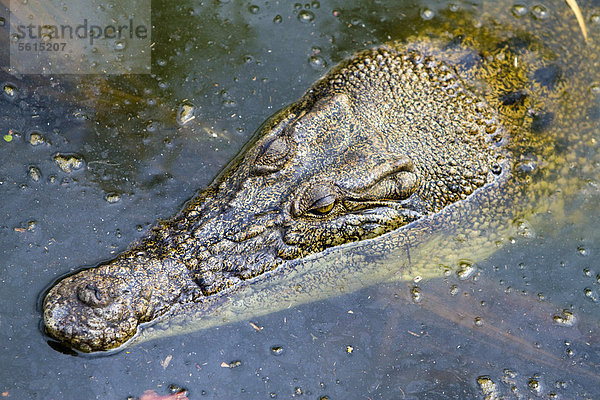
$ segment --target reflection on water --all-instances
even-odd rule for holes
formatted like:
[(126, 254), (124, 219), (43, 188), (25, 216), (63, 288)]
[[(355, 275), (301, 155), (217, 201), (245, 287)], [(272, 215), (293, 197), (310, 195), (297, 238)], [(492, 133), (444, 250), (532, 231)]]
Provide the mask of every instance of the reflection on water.
[[(166, 395), (169, 385), (187, 388), (189, 398), (321, 397), (338, 398), (472, 398), (499, 393), (505, 397), (599, 398), (600, 340), (598, 336), (600, 289), (598, 261), (598, 122), (600, 107), (597, 42), (600, 31), (600, 7), (592, 2), (580, 2), (590, 38), (585, 46), (575, 15), (561, 0), (543, 4), (529, 1), (493, 3), (384, 2), (348, 5), (335, 2), (288, 3), (256, 2), (249, 4), (222, 1), (153, 5), (153, 75), (137, 76), (41, 78), (0, 73), (2, 138), (0, 180), (3, 219), (0, 223), (4, 261), (0, 266), (0, 339), (6, 366), (0, 373), (1, 390), (14, 398), (123, 398), (140, 395), (148, 388)], [(467, 13), (470, 25), (513, 24), (542, 39), (554, 55), (554, 65), (539, 80), (553, 83), (559, 94), (556, 107), (542, 117), (539, 136), (560, 132), (551, 149), (556, 156), (524, 154), (518, 165), (524, 173), (533, 168), (548, 172), (534, 184), (553, 183), (547, 199), (538, 199), (538, 211), (515, 223), (520, 229), (487, 259), (472, 259), (472, 254), (456, 254), (475, 262), (451, 268), (438, 279), (380, 284), (340, 296), (204, 331), (146, 342), (108, 357), (70, 357), (51, 350), (39, 329), (38, 295), (53, 280), (84, 265), (93, 265), (122, 250), (160, 217), (170, 217), (197, 188), (205, 187), (271, 113), (301, 96), (304, 90), (330, 67), (357, 50), (386, 41), (415, 35), (425, 25), (452, 27), (458, 14)], [(586, 105), (574, 100), (588, 95)]]

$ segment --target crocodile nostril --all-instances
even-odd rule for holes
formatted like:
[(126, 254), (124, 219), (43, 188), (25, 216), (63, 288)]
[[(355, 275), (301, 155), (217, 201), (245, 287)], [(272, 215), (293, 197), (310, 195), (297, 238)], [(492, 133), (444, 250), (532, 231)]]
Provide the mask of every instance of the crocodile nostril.
[(94, 307), (106, 306), (110, 304), (112, 300), (111, 296), (104, 290), (93, 283), (84, 283), (78, 288), (77, 292), (77, 296), (80, 301), (89, 306)]

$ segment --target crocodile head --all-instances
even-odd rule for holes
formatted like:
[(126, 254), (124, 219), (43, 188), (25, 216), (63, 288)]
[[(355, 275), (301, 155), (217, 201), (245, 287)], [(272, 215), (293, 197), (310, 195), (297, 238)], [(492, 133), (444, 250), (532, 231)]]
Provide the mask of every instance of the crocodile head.
[(170, 248), (184, 248), (187, 241), (193, 250), (185, 252), (183, 259), (204, 294), (209, 295), (275, 268), (286, 261), (319, 252), (331, 247), (375, 237), (399, 228), (467, 197), (485, 184), (496, 181), (502, 172), (504, 136), (495, 115), (484, 102), (465, 89), (449, 66), (415, 52), (399, 53), (390, 49), (379, 49), (364, 53), (333, 71), (319, 82), (298, 102), (277, 114), (258, 131), (257, 138), (212, 187), (212, 192), (190, 204), (177, 220), (181, 234), (170, 234), (176, 230), (161, 229)]
[(192, 301), (197, 290), (196, 285), (190, 281), (186, 268), (182, 263), (172, 259), (148, 258), (143, 251), (135, 249), (120, 255), (109, 263), (85, 270), (64, 278), (51, 288), (45, 297), (43, 303), (45, 328), (48, 334), (73, 348), (86, 352), (107, 350), (120, 346), (136, 334), (139, 324), (150, 321), (163, 314), (174, 304)]
[(138, 323), (148, 321), (164, 313), (173, 304), (184, 301), (198, 301), (272, 270), (289, 261), (347, 243), (376, 237), (438, 212), (453, 203), (466, 199), (477, 189), (496, 180), (502, 174), (504, 134), (496, 115), (484, 101), (467, 90), (450, 67), (416, 51), (399, 51), (388, 47), (363, 52), (335, 69), (313, 86), (302, 99), (275, 115), (260, 128), (255, 138), (215, 182), (172, 219), (159, 224), (140, 245), (107, 265), (81, 272), (58, 283), (47, 295), (44, 306), (45, 323), (50, 334), (83, 350), (102, 350), (120, 345), (135, 333)]

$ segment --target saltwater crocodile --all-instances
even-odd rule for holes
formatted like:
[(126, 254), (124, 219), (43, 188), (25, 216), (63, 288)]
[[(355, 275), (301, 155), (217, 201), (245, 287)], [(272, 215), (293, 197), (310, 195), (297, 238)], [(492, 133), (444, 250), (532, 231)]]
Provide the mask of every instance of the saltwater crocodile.
[[(542, 131), (544, 120), (528, 92), (549, 89), (531, 79), (534, 68), (544, 68), (542, 58), (521, 65), (507, 43), (499, 40), (487, 49), (473, 49), (473, 43), (458, 36), (449, 42), (421, 39), (365, 50), (339, 65), (311, 87), (300, 100), (274, 115), (258, 131), (255, 137), (208, 189), (196, 196), (176, 217), (159, 223), (142, 241), (106, 264), (70, 275), (51, 288), (43, 302), (45, 328), (52, 337), (84, 352), (113, 349), (136, 335), (139, 325), (168, 314), (172, 308), (207, 307), (227, 299), (234, 291), (278, 279), (318, 255), (344, 248), (348, 244), (385, 236), (369, 242), (368, 258), (399, 248), (411, 264), (409, 248), (440, 231), (451, 232), (456, 220), (465, 220), (474, 209), (488, 219), (509, 220), (515, 216), (504, 204), (517, 202), (526, 180), (513, 176), (514, 147), (536, 145), (525, 135), (532, 126)], [(484, 225), (473, 219), (472, 237), (502, 230), (502, 222)], [(346, 261), (322, 274), (336, 275), (338, 282), (352, 276), (339, 272), (347, 267)], [(306, 286), (313, 278), (305, 275), (296, 292), (311, 294)], [(365, 269), (362, 274), (379, 273)]]

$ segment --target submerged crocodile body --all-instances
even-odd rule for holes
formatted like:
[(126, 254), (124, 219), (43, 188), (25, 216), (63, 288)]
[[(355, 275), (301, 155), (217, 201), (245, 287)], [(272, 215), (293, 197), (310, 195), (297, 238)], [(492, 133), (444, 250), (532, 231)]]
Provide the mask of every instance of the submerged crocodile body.
[[(469, 210), (492, 200), (501, 205), (516, 193), (511, 168), (510, 137), (514, 136), (513, 122), (499, 108), (520, 107), (518, 113), (525, 114), (518, 88), (507, 85), (504, 91), (486, 89), (481, 79), (491, 72), (478, 54), (461, 45), (442, 49), (436, 43), (416, 41), (410, 44), (393, 44), (365, 51), (339, 65), (309, 89), (303, 98), (274, 115), (259, 130), (253, 140), (208, 189), (189, 202), (175, 218), (161, 222), (140, 242), (108, 263), (64, 278), (51, 288), (43, 302), (46, 331), (56, 339), (84, 352), (113, 349), (136, 335), (139, 325), (168, 314), (171, 308), (208, 304), (242, 287), (275, 278), (307, 257), (336, 249), (345, 244), (386, 236), (381, 248), (373, 241), (373, 253), (381, 253), (419, 241), (423, 231), (431, 232), (451, 219), (467, 215)], [(465, 67), (465, 62), (475, 57), (480, 59)], [(510, 73), (518, 76), (517, 66)]]

